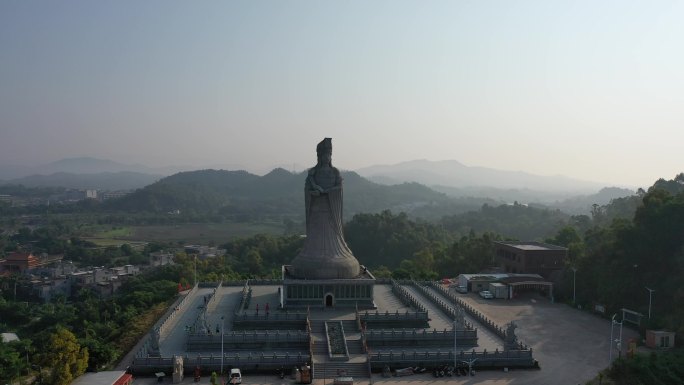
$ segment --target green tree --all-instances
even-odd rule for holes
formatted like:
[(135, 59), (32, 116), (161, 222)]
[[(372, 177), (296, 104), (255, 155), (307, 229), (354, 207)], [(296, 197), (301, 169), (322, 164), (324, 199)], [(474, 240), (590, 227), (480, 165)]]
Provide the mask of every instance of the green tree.
[(55, 333), (50, 335), (43, 361), (44, 365), (51, 368), (51, 374), (49, 380), (49, 384), (54, 385), (67, 385), (71, 383), (73, 379), (84, 373), (87, 367), (88, 361), (88, 352), (87, 348), (82, 348), (73, 333), (63, 327), (58, 327)]
[(25, 366), (19, 351), (16, 348), (15, 344), (11, 343), (5, 343), (0, 340), (0, 382), (4, 383), (9, 382), (17, 378), (21, 373), (21, 371)]

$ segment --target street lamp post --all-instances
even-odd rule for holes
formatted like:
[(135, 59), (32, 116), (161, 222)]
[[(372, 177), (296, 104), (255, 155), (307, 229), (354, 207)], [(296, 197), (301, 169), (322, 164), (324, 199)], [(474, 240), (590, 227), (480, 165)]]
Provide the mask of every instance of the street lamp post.
[[(614, 314), (611, 320), (611, 331), (610, 350), (609, 361), (612, 362), (612, 351), (613, 343), (615, 342), (617, 346), (619, 354), (619, 358), (621, 357), (622, 337), (622, 328), (624, 320), (624, 319), (619, 322), (616, 321), (615, 318), (618, 314)], [(613, 330), (616, 325), (620, 325), (619, 338), (614, 340), (613, 339)]]
[(475, 361), (477, 361), (477, 358), (474, 359), (461, 361), (464, 363), (468, 365), (468, 375), (472, 376), (473, 375), (472, 370), (473, 364), (474, 366)]
[(612, 362), (612, 357), (613, 339), (613, 334), (615, 322), (615, 318), (617, 314), (614, 314), (611, 319), (611, 331), (609, 343), (609, 363)]
[(455, 318), (453, 322), (454, 340), (454, 370), (456, 370), (457, 364), (457, 358), (456, 360), (457, 354), (457, 334), (456, 336), (457, 330), (457, 323)]
[(196, 287), (197, 283), (197, 256), (195, 253), (194, 258), (194, 284)]
[(576, 276), (577, 268), (573, 267), (572, 269), (573, 271), (573, 304), (576, 304)]
[(220, 375), (223, 376), (224, 353), (224, 328), (225, 320), (223, 315), (221, 318), (222, 323), (221, 332), (221, 356)]
[(647, 287), (645, 287), (649, 292), (649, 299), (648, 316), (649, 321), (651, 318), (651, 312), (652, 298), (652, 294), (655, 290), (656, 289), (651, 289)]

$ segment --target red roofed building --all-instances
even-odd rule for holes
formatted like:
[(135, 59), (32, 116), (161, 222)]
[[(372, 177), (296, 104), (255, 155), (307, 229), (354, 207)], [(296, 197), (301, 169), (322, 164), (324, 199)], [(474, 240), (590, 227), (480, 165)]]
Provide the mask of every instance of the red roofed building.
[(63, 256), (61, 255), (56, 255), (48, 256), (47, 254), (43, 254), (40, 256), (36, 256), (30, 252), (11, 252), (4, 260), (0, 261), (0, 271), (12, 274), (22, 274), (29, 270), (48, 265), (55, 262), (62, 260)]

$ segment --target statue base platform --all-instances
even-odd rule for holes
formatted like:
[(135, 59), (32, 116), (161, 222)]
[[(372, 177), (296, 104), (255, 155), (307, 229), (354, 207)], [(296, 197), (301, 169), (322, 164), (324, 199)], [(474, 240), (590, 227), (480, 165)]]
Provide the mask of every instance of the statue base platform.
[(361, 272), (357, 277), (340, 279), (303, 279), (297, 278), (290, 274), (291, 265), (283, 265), (282, 270), (283, 287), (281, 293), (281, 304), (284, 309), (325, 308), (343, 308), (376, 309), (376, 305), (373, 301), (373, 290), (376, 279), (366, 268), (362, 267)]

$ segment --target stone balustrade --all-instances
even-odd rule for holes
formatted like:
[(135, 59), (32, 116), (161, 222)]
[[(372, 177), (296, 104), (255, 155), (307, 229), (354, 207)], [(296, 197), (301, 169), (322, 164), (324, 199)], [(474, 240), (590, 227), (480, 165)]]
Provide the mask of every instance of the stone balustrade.
[(210, 335), (197, 333), (187, 335), (187, 351), (192, 352), (220, 351), (223, 343), (224, 349), (239, 350), (269, 350), (290, 348), (300, 350), (308, 350), (310, 335), (307, 331), (288, 330), (255, 330), (251, 331), (234, 331), (225, 333), (223, 337), (219, 334)]
[[(204, 376), (208, 376), (213, 371), (219, 371), (223, 363), (223, 368), (239, 367), (243, 372), (252, 372), (273, 373), (273, 371), (282, 367), (292, 367), (311, 362), (311, 356), (305, 352), (290, 352), (281, 352), (269, 354), (251, 352), (247, 353), (225, 353), (222, 360), (221, 354), (201, 355), (185, 355), (183, 358), (185, 375), (191, 375), (195, 367), (200, 367)], [(173, 357), (135, 357), (129, 368), (134, 375), (151, 375), (157, 372), (171, 373), (173, 369)]]
[[(444, 331), (430, 330), (400, 329), (382, 330), (373, 330), (371, 329), (364, 332), (364, 337), (367, 344), (370, 348), (389, 347), (440, 347), (453, 348), (454, 344), (454, 330), (442, 330)], [(456, 330), (456, 340), (459, 346), (463, 347), (470, 346), (477, 346), (477, 330)]]
[[(410, 281), (410, 284), (416, 288), (435, 305), (452, 319), (456, 319), (458, 310), (457, 307), (462, 307), (458, 304), (450, 304), (446, 302), (440, 297), (433, 292), (428, 289), (424, 284), (420, 284), (415, 281)], [(473, 325), (467, 321), (464, 320), (465, 329), (474, 329)]]
[(453, 365), (455, 361), (462, 366), (466, 366), (468, 361), (474, 361), (474, 367), (481, 368), (493, 368), (510, 367), (526, 368), (539, 367), (535, 359), (534, 361), (532, 349), (522, 350), (502, 351), (496, 350), (492, 352), (485, 351), (477, 352), (473, 350), (468, 352), (464, 351), (459, 352), (454, 356), (453, 350), (443, 351), (408, 351), (404, 350), (400, 351), (378, 352), (369, 353), (368, 356), (372, 368), (376, 370), (381, 369), (385, 366), (393, 367), (422, 366), (426, 366), (433, 367), (445, 365)]
[(387, 311), (383, 313), (377, 311), (375, 312), (357, 312), (357, 318), (362, 326), (362, 329), (379, 329), (424, 328), (429, 327), (429, 320), (427, 312), (411, 312), (407, 311), (403, 313), (396, 311), (394, 314)]
[[(465, 302), (454, 293), (449, 291), (447, 288), (437, 282), (432, 281), (424, 283), (427, 285), (438, 291), (447, 298), (448, 298), (455, 304), (464, 308), (464, 309), (469, 315), (498, 336), (504, 340), (506, 339), (506, 330), (492, 321), (476, 309)], [(528, 346), (521, 342), (519, 342), (519, 350), (527, 350)]]
[(300, 312), (278, 312), (267, 314), (250, 314), (244, 313), (235, 315), (233, 322), (233, 330), (305, 330), (308, 317), (308, 313)]
[(240, 314), (249, 307), (250, 301), (251, 301), (252, 291), (249, 280), (244, 281), (241, 299), (234, 309), (234, 313), (236, 316)]

